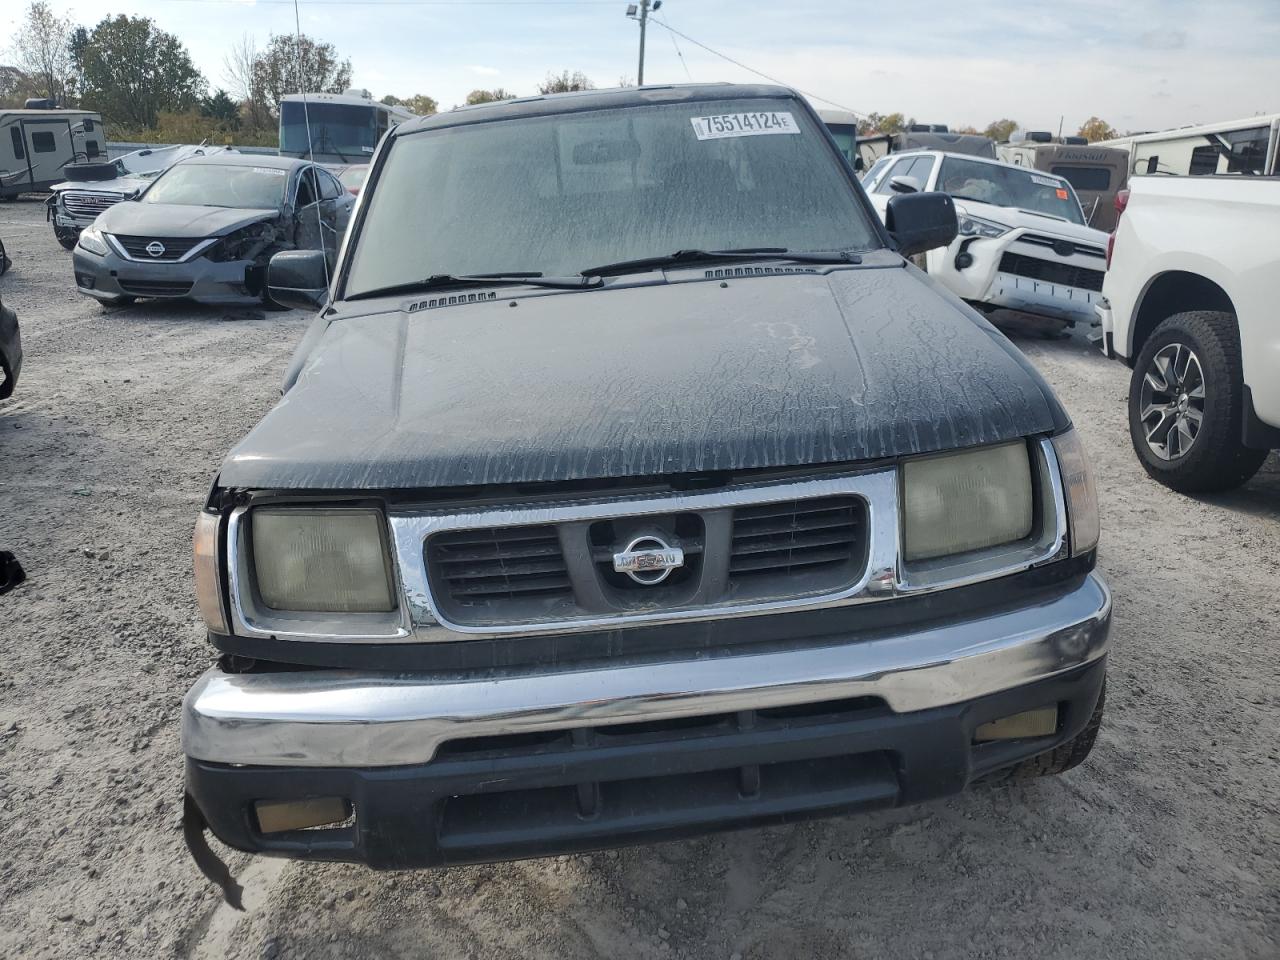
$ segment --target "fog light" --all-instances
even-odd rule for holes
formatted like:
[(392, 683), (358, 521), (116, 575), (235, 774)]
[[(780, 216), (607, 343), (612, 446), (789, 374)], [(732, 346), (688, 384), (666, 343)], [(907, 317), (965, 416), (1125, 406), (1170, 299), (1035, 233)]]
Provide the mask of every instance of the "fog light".
[(254, 805), (260, 831), (266, 834), (340, 824), (351, 817), (351, 804), (343, 798), (331, 797), (289, 801), (257, 801)]
[(981, 742), (1049, 736), (1055, 733), (1058, 727), (1058, 710), (1057, 705), (1020, 713), (983, 724), (976, 729), (974, 735), (974, 742)]

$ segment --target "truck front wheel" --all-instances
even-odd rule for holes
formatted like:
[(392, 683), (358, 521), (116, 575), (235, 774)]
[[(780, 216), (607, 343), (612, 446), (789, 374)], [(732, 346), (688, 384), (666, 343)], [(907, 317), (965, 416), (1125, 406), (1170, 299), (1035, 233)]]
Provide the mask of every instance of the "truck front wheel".
[(1216, 311), (1191, 311), (1173, 315), (1162, 322), (1145, 342), (1134, 365), (1129, 394), (1129, 419), (1132, 444), (1147, 474), (1170, 488), (1186, 493), (1214, 492), (1237, 487), (1253, 476), (1265, 460), (1268, 451), (1250, 449), (1242, 444), (1243, 410), (1243, 381), (1238, 327), (1233, 314)]

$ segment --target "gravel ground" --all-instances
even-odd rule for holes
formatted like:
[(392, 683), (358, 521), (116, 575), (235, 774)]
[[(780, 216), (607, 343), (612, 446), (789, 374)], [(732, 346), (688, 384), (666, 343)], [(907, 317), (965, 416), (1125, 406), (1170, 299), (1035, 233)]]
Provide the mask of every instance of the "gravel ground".
[(149, 305), (109, 311), (73, 292), (68, 255), (54, 243), (39, 202), (0, 203), (0, 232), (16, 264), (0, 291), (20, 317), (28, 357), (17, 397), (0, 406), (0, 545), (18, 553), (30, 580), (0, 601), (0, 957), (624, 957), (753, 958), (830, 957), (1274, 957), (1280, 954), (1280, 591), (1280, 470), (1274, 458), (1247, 487), (1230, 495), (1193, 501), (1148, 481), (1130, 448), (1125, 425), (1126, 370), (1090, 351), (1081, 340), (1018, 339), (1070, 408), (1097, 470), (1105, 511), (1100, 564), (1116, 595), (1108, 711), (1096, 751), (1084, 766), (1059, 779), (981, 791), (906, 810), (607, 853), (429, 873), (377, 874), (360, 868), (229, 857), (247, 890), (248, 913), (230, 912), (191, 865), (181, 840), (179, 710), (185, 688), (210, 663), (190, 585), (189, 535), (220, 457), (272, 404), (288, 357), (307, 320), (300, 314)]

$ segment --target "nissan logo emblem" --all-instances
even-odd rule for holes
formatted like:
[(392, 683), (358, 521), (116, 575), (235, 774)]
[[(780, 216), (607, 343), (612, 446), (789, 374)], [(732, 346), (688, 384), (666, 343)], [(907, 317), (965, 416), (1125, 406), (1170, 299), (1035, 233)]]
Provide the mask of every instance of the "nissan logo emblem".
[(684, 566), (684, 556), (682, 548), (671, 546), (657, 535), (646, 534), (635, 537), (613, 556), (614, 572), (623, 573), (636, 583), (646, 586), (654, 586), (666, 580), (674, 570)]
[(157, 240), (154, 240), (145, 247), (146, 252), (153, 258), (157, 258), (163, 255), (166, 249), (164, 245)]

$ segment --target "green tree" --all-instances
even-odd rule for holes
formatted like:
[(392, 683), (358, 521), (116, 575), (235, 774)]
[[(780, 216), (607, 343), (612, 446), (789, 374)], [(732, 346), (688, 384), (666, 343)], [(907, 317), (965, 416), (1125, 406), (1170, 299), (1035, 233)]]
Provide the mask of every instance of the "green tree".
[(1090, 142), (1112, 139), (1120, 135), (1110, 124), (1096, 116), (1091, 116), (1080, 128), (1077, 135), (1085, 138)]
[(396, 106), (403, 105), (404, 101), (393, 95), (388, 94), (381, 98), (379, 102), (388, 106)]
[(130, 127), (155, 127), (159, 112), (185, 113), (197, 105), (205, 90), (205, 82), (182, 43), (172, 34), (160, 29), (149, 18), (118, 15), (103, 20), (93, 28), (84, 51), (84, 83), (83, 104), (99, 111), (111, 122)]
[(352, 69), (350, 59), (340, 60), (335, 47), (330, 43), (313, 40), (305, 35), (272, 34), (266, 49), (257, 54), (253, 67), (253, 86), (274, 110), (284, 95), (291, 93), (341, 93), (350, 86)]
[(499, 87), (491, 90), (477, 89), (470, 92), (466, 98), (466, 104), (473, 105), (515, 99), (518, 95)]
[(875, 133), (886, 134), (894, 134), (904, 132), (915, 120), (907, 118), (902, 112), (883, 114), (872, 112), (859, 122), (858, 131), (861, 136)]
[(433, 98), (424, 94), (417, 94), (407, 100), (402, 101), (402, 105), (414, 113), (421, 116), (425, 116), (434, 114), (438, 112), (439, 108), (438, 102)]
[(199, 106), (199, 111), (201, 116), (218, 120), (234, 128), (239, 125), (239, 104), (224, 90), (219, 88), (213, 94), (202, 99)]
[(57, 16), (46, 2), (39, 0), (28, 7), (25, 19), (18, 31), (13, 44), (18, 60), (17, 66), (32, 79), (39, 95), (63, 104), (66, 100), (68, 84), (72, 77), (72, 56), (68, 40), (74, 24), (68, 19)]
[(543, 83), (538, 86), (539, 93), (543, 95), (596, 89), (595, 85), (586, 75), (579, 71), (572, 72), (565, 70), (558, 74), (548, 73)]
[(992, 122), (982, 131), (984, 135), (998, 142), (1007, 142), (1012, 134), (1021, 127), (1017, 121), (1006, 119), (1001, 119)]

